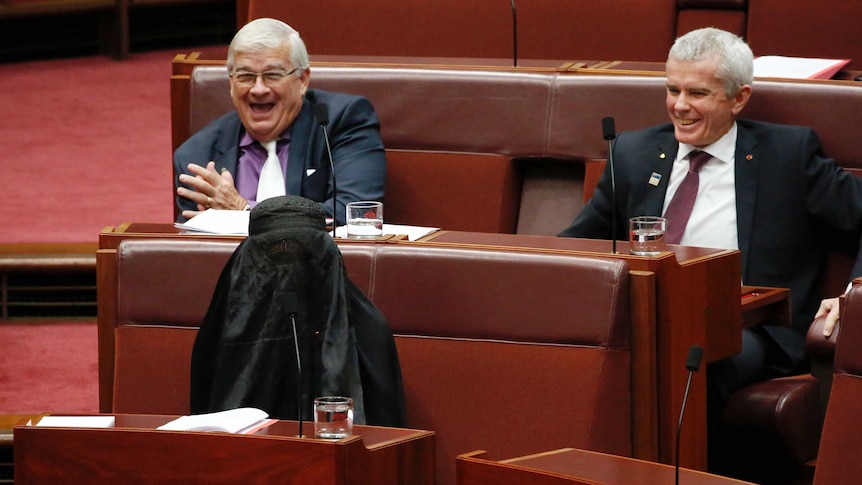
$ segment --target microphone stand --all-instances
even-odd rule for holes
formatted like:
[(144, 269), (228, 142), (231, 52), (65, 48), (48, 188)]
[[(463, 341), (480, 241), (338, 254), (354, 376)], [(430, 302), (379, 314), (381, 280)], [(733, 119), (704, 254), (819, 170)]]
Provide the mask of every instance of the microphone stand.
[(513, 68), (518, 66), (517, 58), (518, 60), (517, 51), (517, 16), (516, 11), (515, 0), (511, 0), (511, 4), (513, 19)]
[(616, 138), (615, 127), (615, 121), (613, 117), (604, 117), (602, 121), (603, 138), (608, 142), (608, 161), (611, 186), (611, 196), (612, 200), (611, 223), (612, 254), (617, 254), (617, 193), (616, 188), (612, 141)]
[(331, 150), (331, 146), (326, 127), (329, 123), (328, 108), (325, 104), (314, 104), (314, 115), (316, 119), (321, 127), (324, 137), (326, 150), (330, 167), (333, 190), (333, 218), (332, 237), (334, 238), (336, 234), (337, 222), (337, 194), (336, 179), (333, 160)]
[(608, 158), (612, 195), (612, 212), (611, 216), (612, 230), (612, 254), (617, 254), (617, 194), (615, 180), (615, 174), (613, 157), (612, 142), (614, 138), (611, 138), (607, 140), (608, 146)]
[(675, 484), (679, 485), (680, 456), (680, 445), (681, 431), (684, 413), (692, 379), (693, 373), (699, 369), (703, 351), (701, 347), (693, 344), (689, 349), (688, 359), (685, 365), (689, 372), (679, 416), (676, 437), (675, 475)]
[(303, 412), (302, 403), (303, 399), (302, 392), (303, 385), (301, 359), (300, 356), (298, 336), (296, 326), (295, 312), (291, 312), (289, 315), (291, 322), (293, 332), (295, 352), (296, 352), (296, 359), (298, 374), (298, 386), (297, 399), (298, 421), (299, 431), (298, 435), (300, 438), (304, 437), (303, 432)]

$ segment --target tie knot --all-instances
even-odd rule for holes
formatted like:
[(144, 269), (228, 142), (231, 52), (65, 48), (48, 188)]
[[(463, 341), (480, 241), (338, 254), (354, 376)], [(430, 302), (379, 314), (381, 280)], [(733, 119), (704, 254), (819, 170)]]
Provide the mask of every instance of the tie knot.
[(271, 154), (276, 153), (277, 141), (278, 140), (273, 140), (271, 141), (262, 143), (263, 146), (267, 152), (267, 154)]
[(693, 152), (689, 155), (690, 171), (698, 172), (706, 162), (710, 160), (712, 157), (709, 153), (702, 151), (698, 150)]

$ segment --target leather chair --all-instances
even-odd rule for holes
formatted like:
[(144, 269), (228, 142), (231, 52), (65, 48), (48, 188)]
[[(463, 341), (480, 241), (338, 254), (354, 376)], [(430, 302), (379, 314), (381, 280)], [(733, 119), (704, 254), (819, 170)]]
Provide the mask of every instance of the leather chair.
[(716, 441), (719, 447), (710, 463), (710, 471), (766, 484), (807, 483), (811, 481), (817, 463), (824, 413), (830, 392), (833, 360), (838, 331), (828, 338), (823, 336), (825, 316), (814, 320), (809, 328), (806, 340), (810, 363), (810, 373), (758, 382), (741, 389), (732, 395), (720, 419), (719, 437)]
[(859, 459), (859, 438), (862, 433), (862, 423), (859, 419), (859, 415), (862, 410), (862, 354), (859, 350), (862, 346), (862, 288), (856, 286), (847, 293), (842, 304), (842, 326), (835, 345), (833, 380), (824, 422), (814, 478), (814, 485), (829, 485), (850, 483), (857, 480), (862, 472), (862, 463)]

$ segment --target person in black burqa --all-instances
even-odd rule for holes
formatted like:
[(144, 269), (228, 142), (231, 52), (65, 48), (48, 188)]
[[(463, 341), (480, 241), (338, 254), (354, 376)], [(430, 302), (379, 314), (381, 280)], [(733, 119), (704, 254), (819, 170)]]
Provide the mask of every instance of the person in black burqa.
[[(191, 413), (196, 414), (246, 406), (257, 407), (280, 419), (298, 419), (297, 389), (302, 388), (302, 419), (311, 420), (313, 398), (324, 395), (340, 395), (354, 398), (354, 423), (387, 426), (404, 426), (405, 414), (400, 367), (392, 333), (383, 315), (347, 277), (340, 251), (325, 227), (325, 215), (319, 204), (308, 199), (288, 195), (265, 200), (251, 211), (248, 237), (237, 248), (222, 271), (193, 348), (191, 368)], [(298, 379), (291, 313), (295, 315), (302, 368), (302, 383)]]

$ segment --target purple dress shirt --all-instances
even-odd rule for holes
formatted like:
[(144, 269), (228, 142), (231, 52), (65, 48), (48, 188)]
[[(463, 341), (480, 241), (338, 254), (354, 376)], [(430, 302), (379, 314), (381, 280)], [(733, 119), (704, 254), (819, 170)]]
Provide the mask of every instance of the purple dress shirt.
[[(240, 155), (234, 181), (239, 194), (247, 200), (253, 208), (257, 203), (257, 192), (260, 173), (267, 157), (267, 153), (262, 144), (252, 138), (244, 129), (239, 142)], [(290, 129), (278, 137), (277, 151), (283, 174), (287, 173), (288, 154), (290, 142), (289, 137)]]

